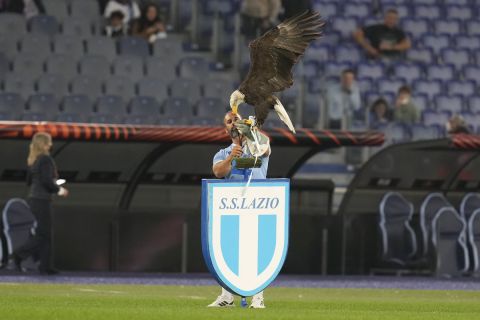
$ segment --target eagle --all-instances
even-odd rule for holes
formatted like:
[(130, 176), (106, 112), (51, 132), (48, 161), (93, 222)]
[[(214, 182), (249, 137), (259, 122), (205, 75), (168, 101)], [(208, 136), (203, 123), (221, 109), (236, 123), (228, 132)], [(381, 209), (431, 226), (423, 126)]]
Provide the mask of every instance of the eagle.
[(285, 109), (280, 101), (273, 93), (282, 91), (292, 86), (293, 82), (292, 68), (304, 53), (309, 43), (320, 37), (325, 23), (318, 12), (309, 10), (288, 19), (281, 23), (250, 43), (250, 69), (245, 79), (235, 91), (230, 95), (230, 107), (235, 115), (238, 111), (238, 106), (244, 102), (254, 106), (255, 110), (255, 125), (259, 128), (263, 125), (271, 109), (276, 111), (279, 117), (288, 127), (295, 134), (295, 129)]

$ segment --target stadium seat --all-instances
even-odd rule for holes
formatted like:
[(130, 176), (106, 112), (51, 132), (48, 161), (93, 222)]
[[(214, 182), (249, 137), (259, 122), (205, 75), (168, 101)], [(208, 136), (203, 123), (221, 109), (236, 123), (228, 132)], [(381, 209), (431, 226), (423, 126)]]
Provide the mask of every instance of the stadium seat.
[(27, 34), (20, 42), (20, 48), (22, 53), (27, 54), (35, 54), (37, 58), (46, 59), (51, 53), (51, 42), (50, 38), (46, 35), (42, 34)]
[(145, 59), (145, 64), (146, 74), (151, 77), (157, 78), (161, 78), (164, 82), (169, 82), (177, 78), (176, 70), (176, 66), (175, 64), (161, 58), (155, 57), (149, 57)]
[(311, 60), (307, 60), (309, 61), (304, 61), (302, 65), (298, 65), (294, 70), (294, 78), (298, 77), (297, 76), (295, 72), (298, 71), (295, 69), (299, 69), (300, 75), (299, 73), (299, 78), (304, 77), (308, 79), (310, 78), (314, 78), (320, 75), (321, 66), (316, 62), (318, 61)]
[(340, 45), (335, 47), (334, 53), (335, 61), (339, 62), (343, 62), (358, 63), (362, 60), (362, 54), (357, 46), (351, 45)]
[(65, 113), (75, 114), (90, 115), (93, 111), (93, 105), (91, 99), (86, 95), (79, 94), (77, 95), (68, 95), (63, 98), (62, 107), (62, 111)]
[(78, 18), (74, 18), (70, 17), (67, 21), (63, 22), (62, 27), (62, 34), (68, 36), (73, 36), (82, 39), (88, 38), (92, 37), (92, 26), (89, 21), (84, 19)]
[(396, 95), (400, 87), (406, 84), (404, 80), (402, 79), (394, 79), (388, 78), (382, 77), (384, 78), (378, 78), (376, 82), (377, 82), (377, 87), (380, 93), (383, 94), (390, 93), (394, 95)]
[(193, 117), (193, 111), (191, 106), (187, 99), (183, 98), (176, 97), (172, 97), (165, 100), (162, 106), (162, 118), (183, 118), (188, 119)]
[(329, 61), (332, 56), (332, 49), (331, 45), (327, 44), (320, 44), (318, 45), (314, 45), (307, 47), (307, 48), (304, 55), (304, 61)]
[(28, 21), (29, 28), (32, 33), (37, 33), (44, 34), (50, 36), (55, 36), (59, 31), (59, 25), (55, 17), (47, 15), (40, 14), (33, 17)]
[(12, 38), (17, 40), (24, 36), (27, 32), (27, 26), (25, 17), (21, 14), (3, 12), (0, 15), (0, 34), (5, 34)]
[(130, 106), (129, 107), (131, 115), (140, 115), (151, 116), (155, 120), (153, 123), (157, 120), (158, 116), (160, 113), (160, 106), (154, 97), (138, 96), (133, 98), (130, 102)]
[(191, 79), (196, 79), (205, 78), (206, 75), (208, 75), (209, 69), (208, 63), (205, 59), (198, 57), (185, 57), (180, 60), (178, 65), (179, 75), (181, 77)]
[(22, 97), (25, 101), (31, 94), (35, 92), (34, 85), (34, 79), (26, 78), (23, 74), (13, 73), (9, 73), (5, 76), (4, 83), (4, 92), (19, 93)]
[(480, 210), (476, 210), (470, 217), (468, 221), (467, 230), (468, 238), (468, 242), (470, 246), (472, 254), (471, 269), (474, 274), (478, 274), (480, 271)]
[(431, 48), (412, 48), (407, 51), (407, 56), (408, 60), (410, 60), (414, 62), (420, 62), (425, 64), (429, 64), (433, 62), (435, 62), (433, 52)]
[(402, 19), (401, 26), (404, 31), (408, 33), (410, 33), (416, 37), (420, 37), (425, 34), (426, 34), (430, 31), (429, 22), (427, 19), (405, 18), (406, 19)]
[(443, 3), (446, 5), (456, 5), (465, 6), (470, 4), (470, 0), (443, 0)]
[(92, 114), (94, 115), (90, 116), (88, 121), (91, 123), (104, 124), (119, 124), (123, 123), (123, 116), (116, 115), (112, 114)]
[(445, 34), (429, 34), (431, 33), (423, 35), (420, 42), (424, 47), (431, 48), (435, 54), (439, 55), (442, 49), (449, 48), (451, 45), (451, 38), (449, 35)]
[(0, 52), (0, 83), (8, 72), (9, 72), (10, 67), (9, 65), (9, 61), (5, 54), (2, 52)]
[(342, 37), (342, 38), (351, 40), (353, 32), (356, 30), (359, 24), (357, 18), (353, 17), (347, 17), (337, 16), (332, 18), (331, 27), (333, 30), (339, 32)]
[(476, 192), (470, 192), (465, 195), (462, 199), (460, 206), (460, 210), (459, 210), (462, 217), (467, 221), (469, 221), (469, 220), (472, 215), (476, 210), (480, 209), (480, 194)]
[(410, 129), (412, 136), (412, 141), (429, 140), (433, 139), (437, 139), (441, 137), (441, 133), (438, 126), (427, 126), (420, 124), (415, 124), (410, 127)]
[(480, 49), (480, 36), (475, 36), (458, 35), (455, 39), (456, 46), (459, 48), (463, 48), (468, 49), (472, 52), (476, 50)]
[(84, 56), (84, 45), (82, 39), (75, 36), (61, 35), (56, 35), (54, 41), (54, 52), (57, 54), (65, 54), (72, 57), (77, 60)]
[(441, 7), (436, 4), (434, 5), (426, 5), (418, 4), (420, 5), (416, 5), (413, 11), (414, 14), (417, 19), (423, 19), (436, 20), (442, 17)]
[(84, 0), (82, 1), (71, 1), (70, 5), (71, 7), (71, 16), (75, 18), (82, 18), (91, 22), (95, 22), (100, 16), (99, 4), (95, 1), (90, 1)]
[(118, 39), (119, 51), (120, 55), (128, 55), (138, 57), (145, 57), (150, 54), (149, 49), (148, 42), (143, 38), (135, 36), (126, 36)]
[(441, 81), (437, 80), (416, 80), (418, 81), (414, 81), (414, 83), (412, 87), (415, 88), (416, 92), (419, 93), (423, 93), (427, 95), (430, 100), (431, 100), (435, 97), (434, 96), (439, 94), (442, 92), (443, 88)]
[(71, 86), (71, 92), (74, 94), (84, 94), (88, 96), (94, 102), (102, 93), (102, 85), (101, 80), (95, 77), (89, 76), (77, 76), (72, 79)]
[(18, 54), (15, 58), (13, 62), (13, 71), (26, 79), (36, 80), (44, 71), (44, 61), (33, 54), (27, 54), (21, 53), (23, 54)]
[(191, 124), (191, 123), (192, 120), (199, 121), (194, 119), (196, 118), (191, 119), (183, 117), (169, 117), (161, 116), (158, 121), (159, 126), (160, 125), (173, 126), (183, 126)]
[(378, 90), (373, 90), (375, 91), (368, 91), (364, 93), (364, 99), (366, 106), (371, 106), (376, 100), (380, 98), (384, 98), (389, 104), (389, 105), (393, 105), (393, 104), (395, 100), (395, 95), (390, 92), (386, 92), (382, 94), (380, 94)]
[(430, 108), (429, 102), (428, 95), (423, 93), (415, 93), (412, 98), (412, 99), (414, 103), (417, 107), (420, 112), (422, 112)]
[(422, 67), (420, 64), (410, 63), (397, 63), (394, 67), (394, 75), (398, 78), (404, 79), (407, 83), (410, 83), (422, 77)]
[(447, 82), (447, 86), (446, 84), (448, 94), (453, 95), (457, 94), (465, 96), (468, 96), (473, 95), (477, 93), (476, 86), (475, 82), (470, 80), (465, 80), (463, 81), (451, 81)]
[(425, 110), (422, 115), (423, 121), (424, 124), (428, 126), (436, 125), (443, 126), (447, 123), (451, 116), (451, 112), (445, 111), (438, 112), (429, 110)]
[(62, 22), (68, 20), (70, 23), (70, 19), (66, 19), (69, 17), (68, 6), (68, 1), (62, 0), (47, 0), (49, 1), (44, 1), (43, 4), (47, 13), (52, 16), (56, 18), (58, 22), (59, 21)]
[(342, 13), (344, 16), (362, 18), (369, 16), (371, 12), (371, 4), (365, 3), (345, 3), (343, 7)]
[(434, 5), (438, 4), (438, 0), (415, 0), (414, 4), (417, 5)]
[(382, 248), (382, 259), (386, 261), (394, 263), (401, 266), (405, 266), (409, 260), (413, 258), (417, 250), (417, 245), (416, 236), (411, 224), (414, 209), (412, 203), (407, 200), (398, 192), (388, 192), (383, 197), (379, 206), (380, 217), (379, 222), (379, 226), (381, 234)]
[(469, 64), (470, 62), (470, 51), (467, 49), (452, 49), (448, 48), (443, 50), (442, 50), (441, 54), (443, 62), (445, 63), (449, 63), (454, 65), (457, 71), (460, 71), (464, 66)]
[(98, 98), (96, 104), (96, 110), (97, 114), (104, 114), (115, 115), (123, 117), (127, 112), (126, 106), (122, 97), (113, 95), (105, 95)]
[(222, 118), (224, 113), (226, 109), (225, 104), (220, 99), (216, 98), (202, 98), (197, 102), (196, 107), (196, 116), (204, 118), (208, 118), (208, 117), (219, 120), (218, 118)]
[(169, 86), (170, 88), (170, 92), (172, 97), (183, 97), (191, 103), (193, 103), (199, 99), (200, 95), (200, 87), (197, 82), (189, 79), (178, 78), (172, 81)]
[(46, 72), (53, 74), (58, 74), (62, 75), (67, 79), (71, 79), (77, 75), (77, 67), (76, 60), (68, 55), (60, 54), (52, 54), (47, 58), (46, 63)]
[(9, 120), (18, 120), (21, 114), (25, 108), (25, 104), (24, 100), (19, 93), (4, 92), (6, 93), (0, 93), (0, 113), (3, 114), (3, 120), (8, 120), (4, 117), (7, 115), (11, 115)]
[(4, 34), (0, 33), (0, 48), (2, 48), (2, 54), (6, 56), (5, 57), (9, 59), (13, 59), (17, 53), (18, 49), (18, 39), (17, 39), (6, 34)]
[(116, 95), (121, 97), (125, 101), (129, 101), (135, 94), (135, 83), (127, 77), (121, 76), (113, 76), (108, 78), (105, 82), (105, 93), (108, 95)]
[(453, 64), (448, 64), (438, 65), (432, 64), (428, 66), (427, 67), (426, 71), (427, 79), (432, 80), (449, 81), (455, 79), (455, 68)]
[(474, 96), (472, 96), (468, 98), (468, 104), (471, 111), (472, 112), (476, 113), (480, 113), (480, 96), (478, 95)]
[(183, 50), (181, 41), (177, 39), (169, 37), (169, 38), (154, 42), (153, 47), (153, 55), (156, 57), (160, 57), (166, 59), (177, 58), (183, 56)]
[(139, 96), (149, 96), (154, 98), (158, 101), (162, 101), (168, 97), (168, 86), (166, 81), (161, 78), (148, 77), (144, 77), (137, 83), (138, 91)]
[(459, 5), (448, 5), (445, 7), (446, 19), (458, 19), (463, 21), (468, 20), (472, 18), (475, 11), (470, 7), (469, 6)]
[(320, 111), (323, 106), (323, 101), (321, 96), (309, 94), (305, 96), (305, 98), (302, 115), (302, 126), (305, 128), (316, 128), (321, 120), (320, 115)]
[(24, 121), (36, 122), (41, 121), (54, 121), (56, 116), (42, 112), (31, 112), (27, 111), (21, 116), (21, 120)]
[(86, 52), (91, 55), (98, 55), (106, 57), (109, 61), (113, 61), (116, 56), (116, 48), (114, 40), (110, 38), (102, 36), (95, 36), (90, 38), (86, 39)]
[(83, 114), (73, 113), (61, 113), (55, 117), (55, 121), (57, 122), (74, 123), (87, 123), (88, 121), (87, 122), (88, 117), (87, 116)]
[(58, 99), (67, 94), (68, 94), (69, 88), (68, 81), (64, 76), (59, 74), (54, 74), (46, 73), (41, 75), (37, 82), (37, 91), (40, 93), (49, 93), (54, 95)]
[(451, 20), (439, 20), (434, 22), (434, 31), (439, 34), (447, 34), (451, 36), (455, 36), (459, 34), (461, 34), (461, 22), (458, 20), (455, 19)]
[(439, 111), (448, 111), (454, 113), (461, 113), (462, 111), (466, 111), (464, 100), (462, 95), (437, 95), (434, 100), (436, 106), (436, 110)]
[(328, 2), (323, 2), (313, 1), (313, 9), (319, 12), (321, 12), (323, 17), (328, 18), (337, 16), (339, 12), (337, 3), (332, 1)]
[(375, 81), (370, 77), (360, 77), (362, 78), (357, 78), (356, 82), (359, 87), (361, 93), (362, 92), (373, 91), (377, 88), (376, 85)]
[(80, 74), (87, 76), (97, 77), (102, 80), (104, 80), (111, 76), (111, 72), (110, 67), (108, 60), (105, 56), (93, 55), (86, 55), (81, 58), (79, 65)]
[(129, 77), (132, 81), (138, 81), (142, 78), (144, 74), (143, 69), (143, 62), (140, 58), (131, 56), (121, 56), (116, 58), (113, 65), (113, 73), (117, 76)]
[(35, 94), (31, 95), (27, 103), (28, 107), (28, 112), (35, 113), (46, 113), (51, 119), (51, 116), (55, 116), (59, 111), (57, 100), (53, 94), (46, 93), (48, 94), (38, 93), (40, 94)]
[(432, 245), (435, 252), (435, 260), (436, 264), (435, 271), (437, 276), (449, 277), (456, 276), (462, 276), (464, 272), (468, 270), (469, 266), (469, 258), (466, 243), (466, 223), (453, 207), (440, 209), (432, 221)]
[(466, 30), (468, 35), (473, 36), (480, 36), (480, 21), (476, 20), (468, 20), (470, 21), (465, 21)]
[(204, 97), (217, 98), (224, 100), (226, 99), (226, 95), (230, 94), (235, 88), (233, 82), (227, 79), (214, 78), (210, 79), (206, 79), (203, 83), (203, 87)]
[(158, 123), (158, 116), (154, 115), (136, 114), (127, 114), (123, 119), (123, 123), (133, 125), (154, 125)]
[[(384, 64), (380, 63), (370, 62), (363, 62), (365, 63), (360, 63), (357, 68), (357, 77), (369, 77), (376, 78), (385, 77), (386, 73)], [(336, 74), (340, 76), (340, 73)]]
[(191, 119), (189, 124), (193, 126), (217, 126), (221, 125), (221, 121), (210, 117), (196, 117), (192, 119)]
[(410, 140), (410, 133), (407, 126), (405, 124), (401, 123), (390, 123), (386, 125), (379, 127), (378, 130), (382, 131), (385, 135), (385, 136), (387, 143), (397, 143), (404, 142)]

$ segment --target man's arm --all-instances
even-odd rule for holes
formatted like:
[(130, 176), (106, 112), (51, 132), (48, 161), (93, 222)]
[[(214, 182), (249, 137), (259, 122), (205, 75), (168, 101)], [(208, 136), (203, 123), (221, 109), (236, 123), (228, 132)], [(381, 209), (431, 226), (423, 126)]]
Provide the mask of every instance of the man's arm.
[(353, 36), (356, 42), (366, 50), (371, 56), (376, 57), (380, 55), (379, 51), (372, 46), (366, 38), (364, 32), (362, 28), (358, 28), (353, 34)]
[(398, 43), (393, 46), (393, 49), (398, 51), (402, 51), (402, 52), (407, 50), (411, 48), (411, 42), (409, 38), (407, 37), (406, 37)]
[(241, 146), (237, 145), (235, 145), (232, 150), (232, 152), (228, 155), (226, 159), (224, 160), (219, 161), (213, 164), (212, 170), (216, 178), (223, 178), (228, 175), (232, 168), (231, 163), (234, 157), (239, 157), (241, 156), (243, 152)]

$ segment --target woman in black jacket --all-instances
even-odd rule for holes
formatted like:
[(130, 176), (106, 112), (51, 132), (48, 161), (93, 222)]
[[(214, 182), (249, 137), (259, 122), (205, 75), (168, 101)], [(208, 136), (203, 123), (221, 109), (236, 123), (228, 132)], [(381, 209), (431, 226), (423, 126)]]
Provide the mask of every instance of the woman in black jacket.
[(35, 231), (35, 235), (13, 253), (13, 260), (17, 269), (21, 270), (21, 261), (26, 258), (32, 255), (38, 256), (40, 261), (39, 268), (41, 274), (54, 274), (58, 272), (53, 268), (53, 262), (51, 249), (52, 245), (52, 206), (51, 208), (52, 195), (56, 194), (64, 197), (68, 196), (68, 190), (63, 187), (57, 185), (58, 174), (54, 160), (49, 153), (52, 146), (52, 138), (48, 133), (40, 132), (34, 135), (31, 142), (27, 163), (29, 167), (28, 174), (28, 184), (30, 189), (27, 201), (33, 214), (36, 218), (37, 224)]

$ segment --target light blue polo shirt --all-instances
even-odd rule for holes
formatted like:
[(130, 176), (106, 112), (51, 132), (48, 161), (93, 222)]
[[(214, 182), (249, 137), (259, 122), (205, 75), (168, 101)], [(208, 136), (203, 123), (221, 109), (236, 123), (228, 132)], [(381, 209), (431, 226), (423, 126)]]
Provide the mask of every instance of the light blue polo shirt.
[[(262, 163), (261, 167), (252, 169), (252, 179), (266, 179), (267, 173), (268, 168), (269, 156), (261, 156)], [(226, 159), (230, 154), (235, 144), (231, 144), (229, 147), (222, 149), (216, 153), (213, 159), (213, 164), (215, 164)], [(236, 174), (232, 174), (230, 172), (223, 178), (228, 179), (244, 179), (243, 175)], [(249, 154), (248, 148), (244, 148), (244, 153), (242, 154), (242, 158), (251, 157), (250, 152)], [(234, 167), (231, 168), (234, 169)]]

